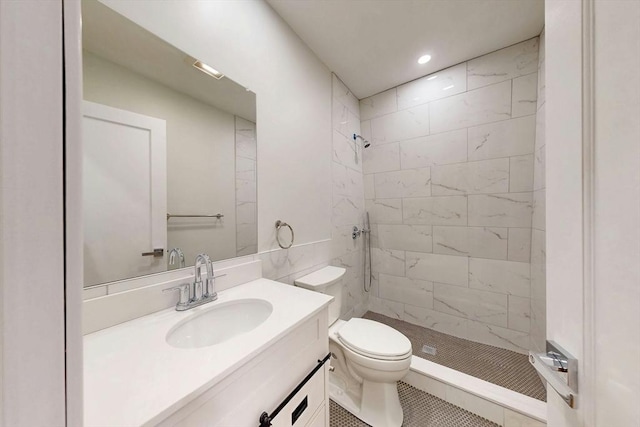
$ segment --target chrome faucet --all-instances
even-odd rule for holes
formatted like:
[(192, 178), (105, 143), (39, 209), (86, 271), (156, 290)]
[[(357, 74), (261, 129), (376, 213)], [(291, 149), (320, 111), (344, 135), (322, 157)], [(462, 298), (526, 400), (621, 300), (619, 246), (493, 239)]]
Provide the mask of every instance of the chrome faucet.
[(186, 266), (185, 263), (185, 259), (183, 251), (179, 248), (173, 248), (169, 253), (169, 265), (174, 265), (176, 262), (176, 257), (180, 258), (179, 259), (179, 268), (183, 268)]
[[(210, 257), (206, 254), (199, 254), (196, 258), (194, 268), (194, 281), (191, 285), (187, 283), (174, 287), (165, 289), (162, 291), (171, 291), (175, 290), (179, 291), (180, 295), (179, 301), (176, 306), (176, 311), (183, 311), (213, 301), (217, 300), (217, 293), (215, 290), (215, 278), (225, 276), (225, 274), (214, 276), (212, 263)], [(205, 266), (207, 274), (204, 285), (202, 279), (202, 266)]]

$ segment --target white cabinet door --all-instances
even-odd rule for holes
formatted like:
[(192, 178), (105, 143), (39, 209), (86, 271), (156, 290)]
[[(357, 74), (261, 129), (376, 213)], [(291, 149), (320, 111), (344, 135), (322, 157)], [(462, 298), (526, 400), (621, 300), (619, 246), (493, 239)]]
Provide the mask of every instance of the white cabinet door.
[(85, 101), (83, 116), (83, 210), (84, 232), (84, 264), (85, 286), (158, 272), (165, 270), (165, 256), (142, 256), (156, 249), (166, 250), (166, 121)]

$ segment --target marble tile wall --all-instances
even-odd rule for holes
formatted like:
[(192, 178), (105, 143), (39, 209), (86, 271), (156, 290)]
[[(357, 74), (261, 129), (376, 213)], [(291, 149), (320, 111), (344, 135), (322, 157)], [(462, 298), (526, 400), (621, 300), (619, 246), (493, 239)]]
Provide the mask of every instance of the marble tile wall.
[(236, 173), (236, 257), (257, 253), (257, 145), (256, 124), (236, 116), (235, 121), (235, 151)]
[(536, 138), (539, 66), (539, 38), (534, 38), (397, 87), (360, 101), (362, 133), (373, 143), (365, 152), (363, 161), (365, 206), (372, 218), (374, 284), (370, 301), (370, 310), (465, 338), (525, 353), (531, 347), (533, 298), (532, 275), (531, 261), (541, 258), (540, 241), (545, 236), (532, 231), (532, 222), (542, 215), (535, 205), (544, 181), (536, 178), (544, 158)]
[(533, 184), (533, 204), (531, 250), (531, 348), (540, 352), (545, 351), (546, 331), (546, 276), (545, 215), (545, 130), (545, 35), (544, 30), (540, 37), (540, 45), (538, 67), (536, 134), (534, 149)]

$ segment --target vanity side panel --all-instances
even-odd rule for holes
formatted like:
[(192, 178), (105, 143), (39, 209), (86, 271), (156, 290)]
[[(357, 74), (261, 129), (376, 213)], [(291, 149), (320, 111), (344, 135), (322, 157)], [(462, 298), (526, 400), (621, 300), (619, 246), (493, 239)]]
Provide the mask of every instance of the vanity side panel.
[[(323, 358), (329, 352), (328, 341), (328, 310), (325, 308), (318, 314), (303, 323), (270, 347), (263, 353), (218, 384), (164, 420), (152, 420), (148, 425), (191, 427), (203, 426), (230, 427), (244, 425), (258, 425), (259, 416), (263, 411), (272, 412), (281, 402), (316, 365), (316, 361)], [(324, 382), (324, 401), (311, 404), (306, 411), (313, 415), (328, 399), (327, 373), (328, 363), (324, 368), (316, 373), (315, 379), (321, 374)], [(280, 416), (289, 417), (289, 413), (282, 412)]]

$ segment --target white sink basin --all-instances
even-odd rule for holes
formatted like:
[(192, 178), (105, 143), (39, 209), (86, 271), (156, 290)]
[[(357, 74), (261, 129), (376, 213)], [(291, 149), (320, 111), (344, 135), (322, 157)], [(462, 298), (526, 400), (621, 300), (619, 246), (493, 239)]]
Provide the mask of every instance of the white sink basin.
[(199, 348), (219, 344), (237, 336), (248, 332), (254, 329), (264, 322), (272, 314), (273, 308), (270, 302), (260, 299), (244, 299), (216, 305), (191, 316), (179, 322), (170, 329), (166, 337), (167, 343), (174, 347), (181, 348)]

